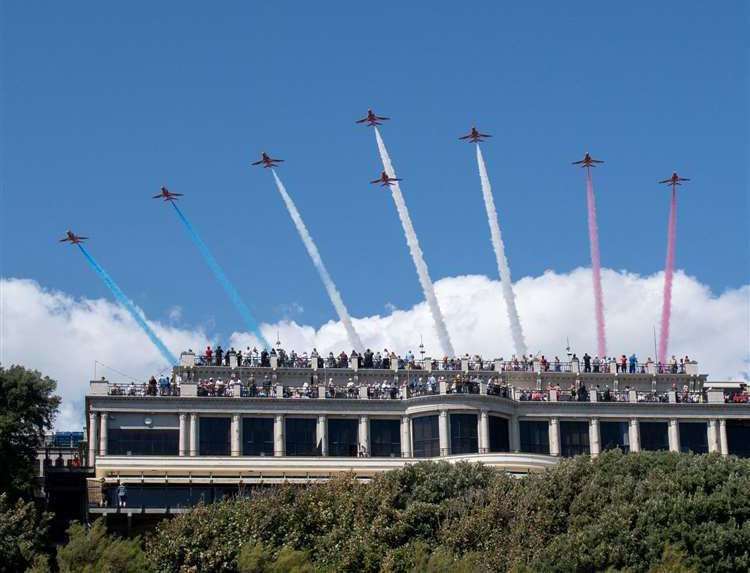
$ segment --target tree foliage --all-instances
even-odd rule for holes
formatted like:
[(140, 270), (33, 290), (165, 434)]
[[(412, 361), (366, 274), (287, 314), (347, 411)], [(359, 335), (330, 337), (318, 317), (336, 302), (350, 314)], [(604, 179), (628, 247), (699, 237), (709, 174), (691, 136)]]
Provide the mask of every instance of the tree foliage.
[(45, 538), (49, 520), (48, 514), (40, 514), (33, 502), (25, 502), (19, 499), (13, 503), (9, 502), (7, 494), (0, 494), (0, 557), (0, 573), (24, 571), (33, 565), (37, 558), (43, 560), (46, 548)]
[(141, 538), (127, 539), (120, 539), (108, 534), (103, 520), (96, 520), (90, 529), (78, 523), (73, 523), (68, 531), (69, 542), (57, 550), (57, 564), (61, 573), (147, 573), (151, 568), (141, 547)]

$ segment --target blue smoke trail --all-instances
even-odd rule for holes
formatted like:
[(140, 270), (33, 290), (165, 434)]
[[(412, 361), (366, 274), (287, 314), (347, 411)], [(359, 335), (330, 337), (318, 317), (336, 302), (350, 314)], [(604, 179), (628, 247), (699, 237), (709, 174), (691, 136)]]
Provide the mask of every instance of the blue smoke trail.
[(239, 294), (209, 250), (192, 225), (186, 217), (181, 211), (174, 201), (170, 201), (188, 231), (193, 241), (196, 245), (210, 268), (244, 319), (247, 329), (258, 338), (262, 345), (268, 348), (272, 348), (260, 331), (257, 323), (250, 310), (242, 299)]
[(126, 308), (132, 317), (138, 324), (157, 348), (161, 354), (170, 365), (176, 365), (178, 361), (174, 355), (169, 351), (163, 342), (151, 328), (132, 303), (109, 275), (96, 261), (82, 244), (78, 243), (77, 245), (91, 266), (109, 288), (119, 303)]

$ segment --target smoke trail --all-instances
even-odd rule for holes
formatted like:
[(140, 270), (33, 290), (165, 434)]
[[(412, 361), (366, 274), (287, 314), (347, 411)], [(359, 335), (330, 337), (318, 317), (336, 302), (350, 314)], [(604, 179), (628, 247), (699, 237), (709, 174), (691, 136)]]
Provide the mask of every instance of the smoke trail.
[(170, 352), (162, 341), (151, 328), (143, 317), (138, 311), (133, 304), (109, 275), (95, 260), (81, 243), (77, 243), (77, 245), (91, 266), (111, 291), (120, 304), (122, 304), (160, 352), (163, 358), (171, 365), (177, 365), (177, 360), (174, 355)]
[(362, 353), (364, 349), (361, 341), (352, 323), (351, 318), (340, 294), (336, 287), (323, 262), (317, 247), (304, 223), (294, 202), (287, 192), (282, 182), (274, 170), (272, 170), (276, 185), (312, 261), (319, 274), (331, 301), (346, 331), (350, 344), (358, 353)]
[(477, 159), (483, 196), (491, 233), (491, 239), (501, 281), (502, 290), (505, 301), (515, 349), (517, 355), (525, 355), (527, 351), (512, 284), (511, 274), (502, 237), (489, 179), (480, 146), (476, 145)]
[[(398, 182), (394, 182), (390, 187), (392, 194), (403, 228), (411, 255), (414, 262), (420, 283), (434, 322), (442, 352), (447, 356), (454, 358), (455, 354), (433, 287), (413, 225)], [(388, 177), (395, 178), (395, 171), (384, 143), (377, 127), (375, 127), (376, 140), (384, 169)]]
[(659, 346), (658, 361), (664, 365), (667, 361), (667, 352), (670, 329), (672, 289), (675, 258), (676, 228), (676, 191), (673, 185), (668, 224), (668, 234), (667, 251), (665, 269), (665, 277)]
[(250, 333), (254, 334), (263, 346), (267, 348), (271, 347), (261, 332), (255, 319), (249, 309), (225, 274), (223, 270), (213, 256), (207, 246), (200, 237), (197, 232), (189, 221), (179, 208), (174, 201), (170, 201), (187, 230), (191, 238), (198, 248), (206, 262), (243, 318), (246, 326)]
[(601, 268), (595, 200), (590, 168), (586, 167), (586, 174), (587, 199), (588, 215), (588, 225), (592, 266), (593, 281), (595, 304), (595, 312), (597, 332), (597, 339), (598, 355), (602, 358), (606, 356), (606, 341), (604, 311), (603, 294), (601, 282)]

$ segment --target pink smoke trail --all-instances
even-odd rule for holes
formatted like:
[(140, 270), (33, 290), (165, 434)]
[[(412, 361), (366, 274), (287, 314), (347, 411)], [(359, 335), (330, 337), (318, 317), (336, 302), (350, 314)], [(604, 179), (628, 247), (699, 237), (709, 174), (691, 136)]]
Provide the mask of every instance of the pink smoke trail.
[(588, 223), (593, 280), (595, 304), (595, 313), (597, 333), (597, 341), (598, 355), (602, 358), (606, 356), (606, 341), (604, 311), (603, 294), (601, 282), (601, 267), (595, 199), (592, 179), (589, 166), (586, 170), (587, 201), (588, 215)]
[(662, 364), (666, 364), (670, 328), (672, 288), (675, 258), (676, 228), (676, 189), (673, 185), (668, 224), (668, 232), (667, 251), (665, 269), (665, 276), (661, 325), (658, 354), (658, 361)]

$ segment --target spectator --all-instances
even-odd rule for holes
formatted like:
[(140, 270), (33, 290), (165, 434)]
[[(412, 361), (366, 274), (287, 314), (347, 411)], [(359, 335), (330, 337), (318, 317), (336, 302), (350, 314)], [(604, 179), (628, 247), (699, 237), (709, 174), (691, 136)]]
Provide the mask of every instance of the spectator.
[(637, 358), (635, 354), (633, 352), (629, 358), (629, 373), (634, 374), (632, 373), (636, 373), (637, 363)]
[(585, 353), (583, 357), (584, 367), (584, 372), (591, 372), (591, 356), (586, 353)]
[(223, 363), (223, 351), (221, 346), (217, 345), (215, 353), (216, 359), (216, 365), (220, 367)]
[(118, 500), (118, 507), (123, 508), (127, 507), (127, 489), (124, 483), (118, 482), (117, 492)]

